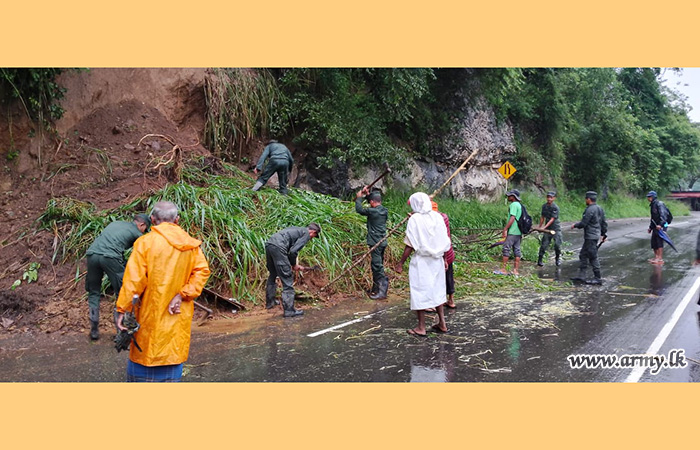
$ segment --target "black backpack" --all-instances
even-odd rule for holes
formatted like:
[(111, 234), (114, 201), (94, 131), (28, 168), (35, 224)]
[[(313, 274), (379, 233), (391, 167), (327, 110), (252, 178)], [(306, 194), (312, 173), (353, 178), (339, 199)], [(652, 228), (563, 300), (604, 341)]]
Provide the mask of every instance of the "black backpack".
[(524, 235), (530, 233), (532, 226), (532, 219), (526, 210), (525, 205), (521, 203), (521, 218), (517, 221), (520, 232)]
[(666, 210), (667, 219), (666, 222), (667, 224), (671, 224), (673, 219), (673, 216), (669, 208), (664, 204), (665, 205), (663, 205)]

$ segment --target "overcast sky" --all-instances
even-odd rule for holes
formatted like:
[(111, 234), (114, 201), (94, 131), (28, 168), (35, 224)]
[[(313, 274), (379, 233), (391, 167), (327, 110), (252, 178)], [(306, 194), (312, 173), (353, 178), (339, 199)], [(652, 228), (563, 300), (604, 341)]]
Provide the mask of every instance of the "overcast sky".
[(672, 89), (679, 91), (688, 98), (686, 101), (692, 108), (689, 114), (690, 121), (700, 123), (700, 68), (683, 68), (680, 75), (668, 69), (662, 72), (662, 77), (666, 86)]

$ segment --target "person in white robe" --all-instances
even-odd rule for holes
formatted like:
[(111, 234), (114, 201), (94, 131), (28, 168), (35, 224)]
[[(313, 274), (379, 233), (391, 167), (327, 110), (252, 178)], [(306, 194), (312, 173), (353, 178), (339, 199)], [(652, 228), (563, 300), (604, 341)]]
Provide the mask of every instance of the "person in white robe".
[(446, 301), (446, 285), (445, 272), (448, 268), (443, 255), (450, 249), (451, 244), (443, 218), (440, 214), (432, 210), (431, 198), (426, 193), (418, 192), (410, 196), (409, 203), (413, 212), (407, 224), (404, 253), (396, 267), (396, 273), (401, 273), (406, 260), (413, 253), (409, 267), (410, 301), (411, 310), (415, 310), (418, 317), (418, 326), (412, 330), (407, 330), (409, 334), (422, 337), (427, 336), (425, 324), (425, 309), (436, 308), (438, 315), (438, 323), (432, 326), (431, 330), (440, 333), (447, 332), (443, 306)]

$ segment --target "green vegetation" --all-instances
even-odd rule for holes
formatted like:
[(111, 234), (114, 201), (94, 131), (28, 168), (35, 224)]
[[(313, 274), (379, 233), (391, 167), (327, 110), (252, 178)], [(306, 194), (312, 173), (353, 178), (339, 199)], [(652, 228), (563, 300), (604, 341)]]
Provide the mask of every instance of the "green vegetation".
[(55, 81), (56, 77), (64, 70), (59, 68), (0, 68), (0, 100), (8, 97), (18, 99), (22, 104), (27, 114), (31, 119), (43, 124), (47, 124), (62, 117), (64, 111), (59, 102), (64, 95), (66, 90), (58, 85)]
[(14, 281), (10, 288), (12, 290), (14, 290), (21, 285), (22, 281), (24, 281), (28, 284), (32, 283), (38, 279), (38, 270), (41, 266), (41, 264), (36, 262), (31, 262), (28, 267), (23, 273), (22, 278)]
[(687, 118), (688, 107), (681, 97), (661, 86), (662, 71), (657, 68), (568, 68), (564, 69), (485, 69), (476, 73), (483, 81), (484, 93), (501, 117), (507, 117), (515, 127), (519, 150), (514, 162), (519, 169), (514, 181), (577, 191), (593, 190), (640, 194), (651, 189), (663, 191), (693, 184), (700, 173), (700, 129)]
[(276, 82), (267, 70), (235, 69), (216, 69), (206, 78), (205, 87), (207, 106), (207, 120), (205, 130), (205, 144), (214, 154), (227, 160), (241, 162), (241, 153), (254, 137), (267, 135), (280, 93)]

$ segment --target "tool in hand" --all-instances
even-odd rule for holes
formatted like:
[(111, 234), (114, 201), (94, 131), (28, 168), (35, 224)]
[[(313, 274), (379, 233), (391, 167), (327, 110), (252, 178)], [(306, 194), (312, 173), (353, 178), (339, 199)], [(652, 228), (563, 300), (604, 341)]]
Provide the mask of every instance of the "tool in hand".
[(373, 182), (368, 185), (367, 185), (366, 189), (369, 190), (379, 181), (385, 176), (390, 173), (391, 173), (391, 170), (387, 162), (383, 163), (384, 170)]
[(122, 326), (126, 328), (126, 330), (122, 330), (120, 329), (114, 340), (115, 342), (115, 347), (118, 352), (129, 349), (131, 341), (133, 340), (135, 347), (142, 352), (142, 351), (135, 338), (134, 334), (140, 329), (140, 325), (136, 319), (135, 314), (140, 300), (138, 295), (134, 295), (132, 299), (132, 311), (125, 313), (122, 322)]

